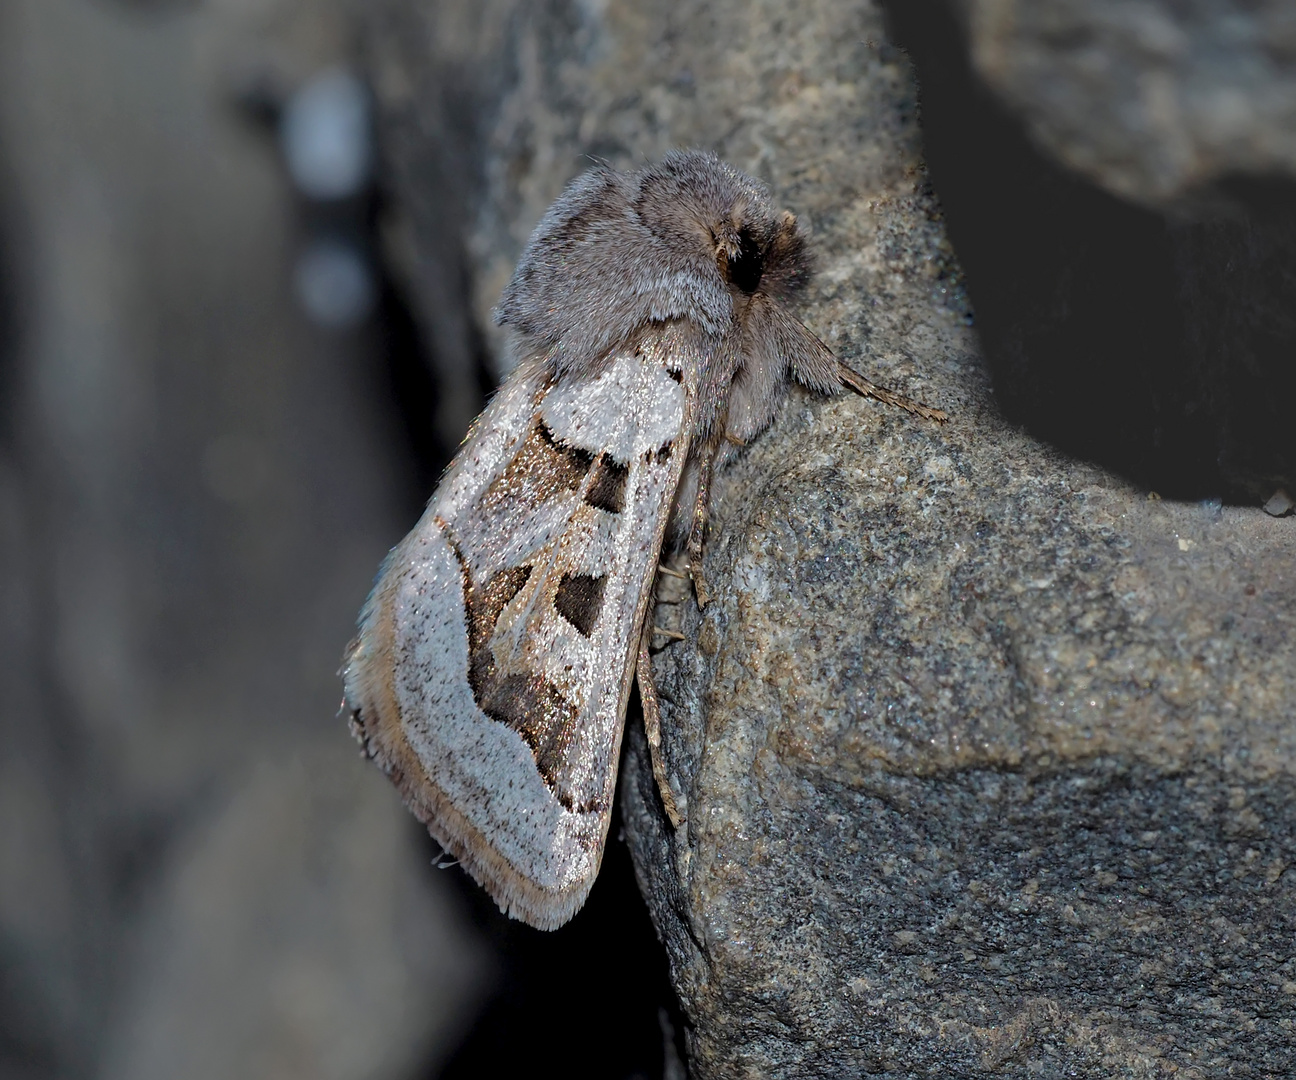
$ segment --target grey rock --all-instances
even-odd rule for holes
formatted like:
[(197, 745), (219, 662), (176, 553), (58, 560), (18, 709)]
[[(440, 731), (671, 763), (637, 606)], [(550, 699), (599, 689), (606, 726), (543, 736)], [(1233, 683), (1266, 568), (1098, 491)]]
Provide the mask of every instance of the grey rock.
[(1286, 516), (1296, 504), (1286, 490), (1279, 488), (1266, 502), (1263, 508), (1266, 513), (1276, 517)]
[[(1296, 967), (1290, 930), (1296, 917), (1295, 534), (1257, 508), (1172, 502), (1035, 440), (1002, 419), (977, 352), (961, 276), (922, 165), (914, 88), (906, 59), (887, 44), (879, 9), (860, 3), (610, 3), (502, 6), (481, 17), (470, 4), (384, 5), (371, 41), (376, 84), (408, 88), (441, 49), (475, 77), (481, 143), (466, 159), (478, 180), (463, 230), (474, 308), (483, 323), (534, 221), (590, 154), (627, 167), (676, 145), (703, 145), (762, 178), (813, 229), (820, 267), (803, 316), (847, 362), (954, 415), (942, 429), (858, 400), (794, 396), (779, 422), (719, 479), (706, 569), (719, 597), (702, 613), (688, 600), (658, 613), (687, 638), (662, 650), (653, 666), (665, 701), (664, 753), (688, 819), (677, 834), (665, 822), (639, 728), (631, 721), (622, 789), (625, 833), (686, 1014), (691, 1076), (1288, 1075), (1296, 1065)], [(435, 151), (438, 111), (416, 132), (410, 96), (389, 108), (409, 236), (431, 227), (408, 164)]]
[(1196, 506), (1154, 501), (1103, 474), (1051, 458), (974, 404), (937, 435), (897, 420), (849, 417), (847, 401), (795, 417), (727, 475), (709, 564), (720, 598), (702, 614), (684, 608), (684, 642), (658, 657), (667, 760), (688, 798), (688, 824), (675, 836), (663, 823), (641, 741), (635, 734), (624, 810), (648, 897), (672, 955), (677, 986), (696, 1024), (692, 1049), (700, 1075), (829, 1076), (861, 1071), (971, 1075), (1154, 1075), (1165, 1065), (1214, 1075), (1243, 1062), (1276, 1077), (1292, 1069), (1293, 790), (1292, 534), (1257, 510), (1227, 510), (1218, 521)]
[(1125, 197), (1160, 204), (1193, 194), (1235, 173), (1296, 176), (1296, 13), (1282, 0), (1251, 3), (1221, 1), (1185, 4), (1147, 0), (1034, 0), (957, 0), (968, 34), (968, 48), (979, 73), (1025, 121), (1036, 140), (1071, 168)]

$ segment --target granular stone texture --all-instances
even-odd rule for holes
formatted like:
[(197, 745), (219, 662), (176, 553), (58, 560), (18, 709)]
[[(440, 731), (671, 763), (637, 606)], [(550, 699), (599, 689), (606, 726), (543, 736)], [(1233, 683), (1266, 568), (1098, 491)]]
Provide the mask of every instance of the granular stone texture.
[(954, 1075), (1219, 1075), (1240, 1064), (1265, 1077), (1290, 1074), (1296, 981), (1290, 941), (1296, 912), (1293, 822), (1293, 542), (1289, 529), (1258, 511), (1167, 504), (1049, 455), (966, 406), (946, 431), (921, 431), (903, 418), (858, 417), (859, 404), (842, 400), (785, 421), (783, 448), (771, 437), (726, 476), (719, 532), (706, 565), (720, 597), (703, 613), (684, 606), (685, 641), (658, 657), (667, 758), (688, 799), (687, 825), (674, 836), (663, 822), (639, 735), (624, 787), (629, 828), (685, 1001), (699, 1020), (693, 1046), (700, 1075), (834, 1076), (857, 1072)]
[(624, 830), (683, 1005), (691, 1076), (1286, 1076), (1296, 1070), (1296, 730), (1296, 533), (1256, 507), (1172, 501), (1049, 447), (1002, 420), (979, 357), (963, 282), (922, 163), (915, 89), (905, 57), (887, 43), (880, 10), (863, 3), (608, 3), (497, 6), (487, 34), (466, 3), (416, 9), (393, 1), (372, 17), (371, 55), (394, 158), (411, 162), (444, 124), (435, 110), (413, 126), (419, 55), (453, 55), (454, 70), (477, 72), (480, 113), (472, 211), (461, 223), (474, 306), (482, 324), (539, 213), (593, 155), (628, 168), (675, 146), (703, 145), (758, 176), (811, 228), (820, 265), (802, 316), (846, 362), (953, 415), (945, 428), (852, 397), (825, 401), (797, 392), (776, 424), (720, 477), (705, 567), (717, 599), (700, 613), (691, 598), (658, 608), (658, 620), (686, 635), (656, 655), (668, 768), (687, 821), (670, 830), (633, 716), (622, 785)]

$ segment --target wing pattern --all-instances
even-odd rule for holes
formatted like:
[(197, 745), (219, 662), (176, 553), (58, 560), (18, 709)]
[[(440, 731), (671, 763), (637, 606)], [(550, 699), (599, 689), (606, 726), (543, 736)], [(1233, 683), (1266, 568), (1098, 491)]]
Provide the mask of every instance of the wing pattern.
[(688, 452), (690, 404), (677, 343), (660, 331), (614, 353), (596, 376), (553, 380), (535, 369), (517, 372), (478, 421), (419, 524), (392, 554), (362, 617), (361, 634), (346, 667), (347, 700), (368, 751), (390, 773), (435, 837), (512, 912), (538, 925), (561, 925), (582, 903), (597, 873), (610, 817), (623, 722), (638, 642), (665, 526)]

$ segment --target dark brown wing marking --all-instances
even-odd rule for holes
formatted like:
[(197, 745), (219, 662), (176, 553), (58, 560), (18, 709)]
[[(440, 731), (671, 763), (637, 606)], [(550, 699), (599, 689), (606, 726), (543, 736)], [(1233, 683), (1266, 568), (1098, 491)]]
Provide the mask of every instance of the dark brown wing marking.
[(590, 452), (558, 441), (543, 420), (537, 417), (534, 425), (510, 462), (490, 486), (483, 499), (483, 507), (514, 499), (526, 505), (538, 505), (565, 491), (577, 491), (593, 465), (594, 457)]
[(538, 771), (551, 791), (568, 810), (583, 812), (597, 807), (578, 805), (570, 788), (565, 782), (566, 755), (577, 729), (578, 709), (549, 682), (538, 676), (509, 675), (489, 682), (478, 704), (486, 715), (518, 732), (532, 750)]
[[(562, 807), (573, 813), (605, 813), (610, 809), (606, 771), (589, 757), (601, 748), (587, 745), (583, 710), (598, 705), (598, 722), (607, 728), (614, 719), (605, 714), (619, 704), (622, 714), (629, 682), (604, 672), (576, 676), (572, 666), (552, 671), (528, 652), (544, 643), (530, 635), (558, 630), (578, 653), (574, 658), (588, 666), (590, 644), (579, 647), (563, 626), (589, 640), (623, 597), (606, 597), (616, 578), (608, 573), (562, 573), (552, 561), (555, 545), (580, 549), (598, 539), (602, 543), (640, 518), (640, 507), (631, 504), (632, 479), (656, 499), (668, 500), (667, 485), (678, 482), (678, 470), (664, 476), (645, 471), (687, 450), (687, 434), (647, 450), (641, 438), (628, 440), (633, 449), (619, 457), (568, 443), (558, 419), (552, 428), (538, 406), (520, 441), (512, 443), (487, 488), (451, 517), (465, 531), (461, 548), (446, 521), (439, 519), (460, 566), (468, 649), (468, 686), (480, 713), (518, 733), (530, 749), (540, 777)], [(642, 539), (656, 547), (667, 507), (652, 504), (659, 518), (645, 517), (659, 531)], [(631, 596), (615, 613), (622, 622), (642, 617)], [(536, 531), (509, 538), (520, 513), (540, 515), (523, 523)], [(667, 392), (657, 390), (664, 403), (680, 404), (678, 391), (667, 382)], [(553, 415), (568, 423), (569, 392)], [(611, 561), (623, 572), (624, 551)], [(581, 695), (598, 693), (596, 704)], [(606, 447), (627, 443), (613, 439)]]
[(486, 646), (504, 609), (529, 580), (532, 570), (530, 565), (506, 568), (495, 573), (481, 589), (473, 587), (473, 597), (469, 607), (469, 643), (470, 653)]
[(588, 472), (593, 460), (593, 455), (588, 451), (579, 447), (571, 446), (558, 441), (543, 419), (537, 417), (533, 435), (544, 447), (544, 452), (551, 456), (551, 461), (536, 463), (542, 467), (551, 468), (562, 480), (567, 489), (576, 490)]
[(625, 491), (628, 475), (628, 467), (617, 462), (605, 453), (597, 459), (594, 475), (584, 500), (587, 504), (614, 514), (623, 512), (625, 504)]
[(584, 637), (589, 637), (602, 609), (607, 575), (595, 576), (565, 573), (561, 579), (554, 598), (554, 609)]
[(469, 682), (475, 702), (485, 715), (517, 731), (531, 748), (540, 775), (562, 805), (573, 813), (600, 810), (602, 806), (587, 802), (579, 804), (565, 775), (566, 751), (576, 733), (579, 709), (543, 676), (499, 675), (489, 641), (503, 610), (531, 578), (531, 566), (511, 567), (494, 573), (484, 586), (478, 587), (457, 544), (452, 544), (461, 568), (469, 647)]

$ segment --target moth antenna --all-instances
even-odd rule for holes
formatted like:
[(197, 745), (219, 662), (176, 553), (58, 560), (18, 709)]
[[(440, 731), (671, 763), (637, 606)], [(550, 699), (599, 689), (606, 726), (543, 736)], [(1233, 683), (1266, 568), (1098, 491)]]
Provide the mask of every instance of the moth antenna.
[(686, 635), (680, 632), (661, 627), (654, 626), (652, 631), (654, 635), (658, 635), (666, 637), (672, 640), (676, 640), (681, 641), (686, 640)]
[(863, 397), (869, 397), (942, 424), (949, 420), (949, 415), (942, 410), (933, 408), (873, 383), (838, 360), (838, 376), (842, 385)]
[(658, 573), (663, 574), (677, 579), (688, 580), (689, 575), (664, 564), (658, 564)]

